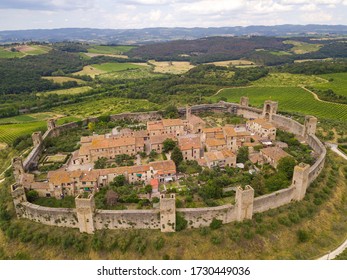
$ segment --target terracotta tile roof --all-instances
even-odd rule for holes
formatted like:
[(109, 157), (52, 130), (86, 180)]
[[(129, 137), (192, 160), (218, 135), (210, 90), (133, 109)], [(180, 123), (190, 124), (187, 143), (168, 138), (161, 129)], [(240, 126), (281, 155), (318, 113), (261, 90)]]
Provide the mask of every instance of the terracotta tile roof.
[(206, 145), (210, 147), (212, 147), (226, 145), (226, 142), (224, 138), (222, 139), (209, 138), (207, 139), (206, 140)]
[(202, 130), (204, 134), (205, 133), (214, 133), (223, 132), (222, 128), (220, 127), (213, 127), (211, 128), (205, 128)]
[(79, 150), (79, 156), (89, 155), (90, 153), (90, 151), (91, 143), (86, 143), (88, 144), (82, 144)]
[(151, 179), (150, 184), (152, 187), (152, 189), (156, 189), (156, 191), (159, 187), (159, 180), (157, 179)]
[(249, 121), (246, 122), (248, 123), (256, 123), (262, 127), (263, 128), (270, 129), (275, 128), (275, 126), (266, 120), (264, 119), (259, 118)]
[(276, 161), (277, 162), (282, 158), (286, 157), (291, 156), (280, 148), (278, 147), (269, 147), (267, 148), (261, 149), (261, 153), (266, 156)]
[(249, 154), (249, 160), (253, 163), (262, 162), (263, 158), (262, 160), (262, 157), (259, 152), (257, 153), (253, 153)]
[(201, 149), (201, 142), (200, 137), (196, 136), (193, 136), (189, 137), (180, 137), (178, 141), (179, 141), (179, 147), (182, 151), (186, 150), (197, 149)]
[(162, 123), (164, 127), (177, 126), (184, 126), (184, 124), (183, 120), (179, 119), (164, 119), (163, 118)]
[(31, 184), (31, 188), (35, 190), (41, 189), (46, 190), (44, 189), (48, 190), (49, 186), (49, 183), (47, 182), (34, 182)]
[(225, 126), (224, 128), (223, 126), (223, 131), (225, 136), (228, 137), (233, 137), (237, 136), (237, 134), (234, 128), (229, 126)]
[(142, 145), (144, 144), (144, 140), (140, 138), (130, 137), (123, 137), (121, 138), (112, 138), (98, 139), (94, 139), (91, 144), (90, 149), (105, 149), (109, 148), (127, 146), (131, 146), (136, 145), (137, 140), (138, 141), (138, 145)]
[(66, 184), (72, 182), (72, 178), (71, 180), (69, 172), (63, 170), (57, 170), (55, 171), (49, 171), (47, 175), (48, 180), (54, 185), (61, 185), (62, 183)]
[(164, 127), (162, 121), (150, 121), (148, 122), (147, 123), (147, 130), (149, 131), (164, 130)]
[(84, 171), (82, 175), (81, 181), (84, 182), (97, 182), (99, 177), (100, 172), (98, 171), (100, 170), (92, 170), (88, 171)]
[(218, 139), (224, 139), (225, 138), (223, 133), (219, 133), (219, 132), (215, 134), (215, 138)]
[(188, 121), (189, 121), (190, 124), (195, 125), (201, 124), (205, 125), (207, 123), (204, 120), (199, 117), (195, 115), (191, 115)]
[(171, 160), (167, 160), (165, 161), (150, 162), (149, 165), (150, 166), (155, 170), (160, 171), (161, 171), (165, 174), (170, 173), (176, 173), (176, 168), (175, 163)]
[(212, 161), (219, 161), (224, 160), (230, 157), (235, 157), (235, 155), (232, 151), (225, 149), (221, 151), (205, 152), (204, 157), (207, 161), (211, 162)]
[(150, 143), (153, 144), (161, 144), (167, 139), (171, 139), (175, 141), (177, 141), (177, 138), (176, 140), (175, 136), (169, 134), (167, 135), (160, 135), (150, 136)]

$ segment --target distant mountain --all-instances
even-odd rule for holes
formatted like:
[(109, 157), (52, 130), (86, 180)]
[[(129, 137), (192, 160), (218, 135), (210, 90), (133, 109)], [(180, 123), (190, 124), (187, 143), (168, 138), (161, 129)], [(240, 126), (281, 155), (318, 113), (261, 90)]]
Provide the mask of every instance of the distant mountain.
[(82, 28), (41, 29), (29, 30), (7, 31), (0, 31), (0, 43), (4, 43), (30, 41), (44, 41), (49, 42), (72, 41), (83, 41), (91, 43), (137, 44), (143, 44), (183, 39), (194, 39), (215, 36), (240, 36), (249, 35), (272, 36), (293, 36), (336, 35), (347, 35), (347, 25), (278, 25), (276, 26), (252, 26), (244, 27), (238, 26), (234, 27), (206, 28), (155, 28), (133, 29), (104, 29)]

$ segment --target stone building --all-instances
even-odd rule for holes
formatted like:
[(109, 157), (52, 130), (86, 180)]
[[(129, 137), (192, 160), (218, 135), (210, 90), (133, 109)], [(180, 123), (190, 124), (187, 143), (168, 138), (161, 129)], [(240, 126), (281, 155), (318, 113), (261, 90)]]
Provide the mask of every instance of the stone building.
[(246, 126), (249, 131), (257, 135), (263, 139), (275, 140), (276, 136), (276, 127), (272, 124), (264, 119), (259, 118), (257, 119), (247, 121)]
[(147, 122), (147, 129), (150, 137), (151, 136), (164, 135), (168, 135), (181, 136), (185, 134), (185, 126), (183, 120), (179, 119), (162, 119), (164, 120), (155, 121), (151, 121)]
[(225, 149), (220, 151), (205, 152), (204, 154), (204, 158), (206, 162), (207, 167), (212, 168), (217, 166), (222, 168), (227, 166), (230, 167), (235, 167), (236, 165), (236, 156), (232, 151)]
[(290, 155), (280, 148), (278, 147), (269, 147), (260, 150), (260, 155), (263, 157), (264, 161), (275, 167), (276, 169), (279, 162), (279, 160), (285, 157), (291, 157), (291, 155)]
[(175, 136), (171, 135), (156, 135), (154, 136), (150, 136), (149, 140), (150, 150), (150, 151), (154, 150), (158, 153), (162, 153), (163, 149), (163, 144), (165, 140), (170, 139), (176, 142), (177, 142), (177, 138)]
[(201, 154), (202, 146), (201, 141), (199, 136), (195, 135), (186, 135), (188, 136), (179, 137), (178, 140), (178, 144), (183, 156), (184, 161), (185, 160), (196, 160), (201, 158)]

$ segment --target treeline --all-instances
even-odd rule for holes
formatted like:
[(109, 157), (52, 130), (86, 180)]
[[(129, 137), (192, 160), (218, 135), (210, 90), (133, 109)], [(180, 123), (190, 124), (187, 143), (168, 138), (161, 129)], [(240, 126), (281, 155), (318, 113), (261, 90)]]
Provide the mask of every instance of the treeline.
[(339, 60), (325, 61), (309, 61), (300, 63), (288, 64), (281, 66), (277, 67), (276, 70), (280, 72), (285, 72), (295, 74), (304, 74), (308, 75), (323, 74), (343, 72), (347, 72), (347, 60), (341, 59), (337, 59)]
[(46, 54), (35, 56), (27, 56), (20, 59), (16, 58), (10, 59), (0, 59), (0, 94), (13, 94), (35, 92), (44, 91), (61, 87), (60, 85), (56, 84), (51, 81), (41, 78), (41, 76), (49, 76), (54, 72), (60, 70), (64, 73), (70, 73), (78, 71), (83, 68), (83, 62), (78, 55), (70, 53), (54, 50), (53, 50)]
[(160, 61), (165, 60), (188, 60), (194, 63), (203, 63), (215, 61), (219, 61), (233, 59), (239, 59), (257, 49), (276, 50), (276, 51), (287, 50), (292, 46), (283, 43), (281, 38), (255, 36), (255, 37), (246, 38), (242, 37), (212, 37), (195, 40), (180, 40), (169, 42), (141, 46), (135, 49), (130, 50), (127, 54), (131, 57), (138, 57), (146, 60), (153, 59)]

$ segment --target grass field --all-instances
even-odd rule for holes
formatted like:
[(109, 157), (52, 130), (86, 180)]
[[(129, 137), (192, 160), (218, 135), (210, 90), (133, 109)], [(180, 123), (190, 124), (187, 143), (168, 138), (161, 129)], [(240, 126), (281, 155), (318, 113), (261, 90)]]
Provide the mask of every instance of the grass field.
[(45, 77), (41, 77), (44, 79), (50, 80), (54, 82), (55, 83), (61, 84), (65, 82), (75, 81), (76, 82), (79, 84), (85, 84), (85, 80), (84, 82), (83, 80), (69, 77), (59, 76), (47, 76)]
[(66, 89), (56, 90), (45, 92), (37, 93), (37, 96), (47, 95), (51, 94), (64, 95), (72, 95), (84, 93), (92, 89), (92, 87), (88, 86), (81, 86), (83, 87), (78, 87)]
[(120, 55), (134, 48), (134, 46), (107, 46), (95, 45), (90, 48), (88, 48), (88, 52), (90, 53), (103, 54), (109, 54)]
[(82, 70), (74, 73), (72, 74), (77, 75), (87, 75), (93, 78), (94, 78), (98, 75), (105, 73), (105, 72), (94, 67), (90, 65), (86, 65), (88, 66), (84, 66)]
[(148, 110), (157, 110), (157, 105), (150, 102), (146, 100), (136, 99), (114, 98), (108, 98), (106, 99), (96, 100), (92, 101), (88, 101), (80, 103), (76, 107), (76, 104), (70, 105), (60, 106), (53, 109), (53, 112), (70, 116), (83, 118), (84, 117), (105, 115), (121, 113), (122, 112), (130, 112)]
[(220, 61), (208, 63), (206, 64), (213, 64), (217, 66), (252, 66), (252, 65), (256, 66), (256, 64), (255, 63), (251, 61), (245, 60), (239, 59), (241, 60), (234, 60)]
[(141, 67), (141, 68), (124, 71), (112, 72), (99, 75), (98, 76), (97, 78), (101, 80), (113, 79), (126, 80), (130, 80), (148, 78), (160, 77), (164, 74), (156, 73), (152, 72), (150, 67)]
[(52, 49), (48, 46), (40, 45), (21, 45), (15, 48), (17, 49), (17, 50), (26, 55), (38, 55), (47, 53)]
[(125, 55), (119, 55), (111, 54), (95, 53), (83, 53), (83, 57), (87, 59), (89, 59), (93, 57), (102, 56), (114, 57), (119, 58), (128, 59), (129, 57)]
[(40, 121), (36, 122), (18, 124), (14, 124), (0, 125), (0, 142), (8, 144), (10, 144), (18, 137), (24, 135), (33, 133), (35, 131), (45, 131), (46, 129), (46, 122), (44, 121)]
[(88, 75), (94, 78), (99, 75), (108, 73), (119, 72), (125, 72), (131, 70), (137, 69), (146, 68), (145, 66), (137, 64), (127, 63), (105, 63), (101, 64), (96, 64), (85, 66), (81, 71), (73, 73), (76, 75)]
[(292, 87), (267, 87), (251, 86), (253, 87), (238, 88), (224, 89), (217, 95), (212, 98), (215, 102), (221, 97), (226, 97), (229, 102), (239, 102), (241, 96), (245, 96), (249, 97), (251, 105), (258, 107), (262, 105), (265, 100), (273, 100), (279, 102), (279, 110), (282, 111), (313, 115), (319, 118), (347, 121), (347, 105), (339, 104), (324, 103), (316, 100), (314, 98), (311, 94), (300, 88), (292, 86)]
[(64, 117), (60, 118), (56, 121), (57, 125), (60, 125), (72, 122), (74, 122), (82, 120), (83, 119), (78, 117), (72, 116), (67, 116), (69, 117)]
[(190, 64), (189, 62), (169, 61), (163, 61), (157, 62), (159, 61), (150, 60), (149, 63), (154, 66), (154, 72), (161, 73), (180, 74), (184, 73), (195, 67), (195, 66)]
[(340, 95), (345, 96), (347, 97), (347, 73), (335, 73), (333, 74), (329, 74), (319, 75), (319, 77), (320, 77), (328, 81), (329, 82), (324, 83), (314, 84), (313, 87), (321, 90), (325, 90), (329, 89), (333, 90), (336, 94)]
[(104, 72), (114, 72), (123, 71), (141, 68), (141, 67), (145, 67), (144, 66), (128, 63), (105, 63), (101, 64), (95, 64), (91, 66), (93, 67)]
[(296, 54), (303, 54), (317, 51), (323, 46), (320, 44), (310, 44), (308, 43), (291, 40), (286, 40), (288, 41), (283, 41), (283, 43), (295, 45), (291, 49), (291, 51)]
[(252, 83), (252, 85), (266, 87), (274, 87), (272, 86), (279, 87), (296, 86), (307, 85), (312, 85), (324, 83), (326, 82), (320, 78), (316, 76), (312, 76), (296, 74), (282, 73), (271, 73), (265, 77), (258, 80)]
[(56, 155), (47, 156), (44, 161), (45, 162), (49, 162), (64, 163), (65, 159), (66, 159), (67, 155), (60, 154), (56, 154)]
[(23, 57), (24, 55), (23, 53), (19, 52), (13, 52), (3, 47), (0, 47), (0, 58), (8, 58)]

